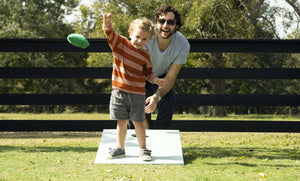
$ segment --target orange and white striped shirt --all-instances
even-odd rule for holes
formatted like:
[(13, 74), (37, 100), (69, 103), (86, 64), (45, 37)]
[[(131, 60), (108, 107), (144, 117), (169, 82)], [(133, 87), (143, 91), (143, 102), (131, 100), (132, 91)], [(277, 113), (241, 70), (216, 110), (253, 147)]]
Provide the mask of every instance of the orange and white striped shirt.
[(112, 87), (115, 89), (134, 94), (145, 95), (145, 80), (152, 82), (157, 77), (152, 71), (152, 65), (150, 59), (150, 54), (147, 50), (143, 49), (138, 49), (134, 48), (128, 39), (114, 32), (112, 28), (103, 28), (108, 42), (112, 50), (114, 59), (112, 77)]

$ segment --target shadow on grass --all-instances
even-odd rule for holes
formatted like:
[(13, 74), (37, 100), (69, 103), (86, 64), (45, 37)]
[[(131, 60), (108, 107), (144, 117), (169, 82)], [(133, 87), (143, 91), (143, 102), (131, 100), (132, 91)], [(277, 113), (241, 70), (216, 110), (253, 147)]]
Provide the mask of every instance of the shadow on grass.
[(292, 153), (287, 149), (280, 149), (276, 148), (272, 149), (270, 148), (256, 147), (251, 148), (243, 147), (200, 147), (194, 146), (192, 147), (183, 147), (183, 151), (184, 159), (185, 164), (190, 164), (197, 159), (212, 158), (228, 158), (231, 162), (233, 164), (238, 164), (250, 167), (253, 167), (257, 165), (255, 164), (243, 163), (244, 160), (248, 158), (254, 158), (262, 160), (284, 160), (282, 159), (289, 160), (299, 160), (299, 152), (298, 154)]
[(79, 137), (91, 138), (95, 137), (97, 138), (102, 136), (102, 132), (0, 132), (0, 139), (23, 139), (42, 138), (81, 138)]
[(17, 151), (21, 153), (29, 153), (52, 152), (75, 152), (79, 153), (94, 152), (96, 153), (98, 149), (98, 147), (82, 147), (78, 146), (74, 147), (70, 146), (55, 147), (45, 146), (32, 146), (32, 147), (27, 145), (25, 146), (15, 146), (3, 145), (5, 146), (0, 146), (0, 153), (13, 151)]
[[(69, 138), (99, 138), (99, 141), (102, 135), (102, 132), (0, 132), (0, 139), (4, 139), (2, 140), (9, 139), (45, 139), (52, 138), (57, 139), (64, 138), (68, 139)], [(98, 145), (95, 145), (95, 147), (84, 147), (79, 145), (77, 146), (54, 146), (56, 145), (51, 146), (23, 145), (25, 146), (20, 145), (14, 146), (16, 145), (10, 146), (12, 145), (0, 145), (0, 153), (14, 151), (29, 153), (40, 152), (76, 152), (80, 153), (85, 152), (93, 152), (97, 153)]]
[(284, 165), (280, 164), (252, 164), (243, 162), (239, 162), (235, 161), (235, 162), (217, 163), (211, 163), (205, 162), (205, 164), (209, 165), (213, 165), (217, 166), (222, 165), (228, 166), (229, 165), (238, 165), (248, 167), (256, 167), (260, 166), (264, 165), (262, 166), (266, 166), (279, 167), (277, 168), (284, 167), (291, 167), (295, 168), (296, 167), (300, 167), (300, 166), (299, 166), (295, 164), (291, 164), (287, 165), (289, 164)]

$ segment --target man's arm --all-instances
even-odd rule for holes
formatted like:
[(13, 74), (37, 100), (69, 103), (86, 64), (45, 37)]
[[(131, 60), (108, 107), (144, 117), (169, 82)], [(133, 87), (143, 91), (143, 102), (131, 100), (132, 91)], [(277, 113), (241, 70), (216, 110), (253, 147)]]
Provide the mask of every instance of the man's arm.
[(162, 97), (168, 93), (173, 87), (175, 83), (178, 73), (179, 73), (182, 66), (183, 65), (179, 65), (172, 63), (166, 76), (165, 77), (166, 82), (168, 82), (165, 85), (161, 86), (157, 89), (156, 93), (146, 99), (146, 104), (148, 104), (145, 108), (145, 112), (149, 114), (155, 111), (156, 108), (159, 101), (159, 99), (158, 94), (161, 98)]

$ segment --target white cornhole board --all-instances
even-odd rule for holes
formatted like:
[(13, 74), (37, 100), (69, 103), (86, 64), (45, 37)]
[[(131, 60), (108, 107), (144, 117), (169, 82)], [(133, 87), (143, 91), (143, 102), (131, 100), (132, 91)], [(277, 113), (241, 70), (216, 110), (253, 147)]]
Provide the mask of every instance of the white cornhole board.
[(102, 136), (94, 164), (147, 164), (176, 164), (183, 165), (184, 163), (179, 130), (146, 130), (146, 134), (147, 136), (146, 141), (148, 149), (152, 150), (152, 161), (141, 161), (139, 157), (139, 146), (136, 137), (130, 136), (135, 133), (135, 129), (128, 129), (125, 144), (125, 150), (126, 154), (125, 157), (112, 159), (106, 159), (110, 148), (116, 148), (116, 129), (104, 129), (102, 135)]

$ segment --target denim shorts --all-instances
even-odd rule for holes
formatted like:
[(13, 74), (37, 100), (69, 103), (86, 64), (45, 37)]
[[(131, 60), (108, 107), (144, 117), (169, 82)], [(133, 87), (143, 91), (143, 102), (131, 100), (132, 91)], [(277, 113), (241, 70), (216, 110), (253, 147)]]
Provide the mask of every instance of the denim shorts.
[(145, 107), (145, 95), (141, 95), (129, 93), (122, 91), (114, 89), (113, 89), (111, 93), (110, 104), (110, 119), (117, 120), (128, 120), (137, 121), (141, 122), (144, 121)]

